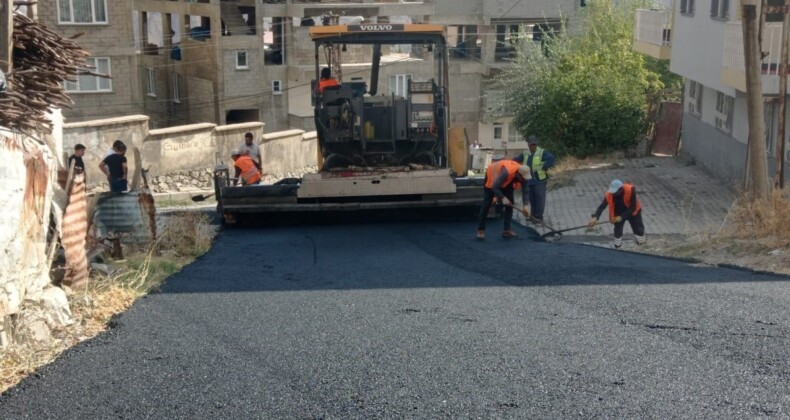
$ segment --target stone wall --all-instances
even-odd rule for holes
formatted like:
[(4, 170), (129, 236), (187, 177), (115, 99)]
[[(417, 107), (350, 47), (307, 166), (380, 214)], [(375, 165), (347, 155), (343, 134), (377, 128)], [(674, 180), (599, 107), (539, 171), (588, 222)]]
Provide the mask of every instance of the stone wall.
[[(50, 262), (47, 252), (47, 237), (49, 229), (57, 167), (56, 151), (51, 151), (49, 146), (28, 138), (0, 130), (0, 206), (3, 210), (0, 214), (0, 257), (0, 336), (0, 348), (13, 341), (44, 340), (49, 339), (49, 331), (70, 322), (70, 312), (65, 294), (62, 290), (51, 285), (49, 276)], [(15, 332), (16, 336), (11, 337), (6, 327)], [(12, 321), (11, 315), (17, 316)]]
[[(88, 149), (84, 158), (88, 180), (88, 186), (91, 191), (104, 191), (108, 189), (106, 180), (98, 167), (114, 140), (121, 139), (130, 147), (139, 147), (142, 160), (142, 167), (146, 169), (151, 190), (156, 193), (207, 190), (213, 189), (213, 170), (218, 163), (232, 168), (231, 151), (243, 143), (244, 133), (251, 132), (260, 145), (263, 158), (264, 183), (272, 183), (286, 177), (301, 177), (304, 173), (313, 172), (317, 169), (317, 139), (315, 131), (291, 130), (263, 135), (264, 124), (259, 122), (217, 126), (209, 123), (195, 124), (152, 130), (148, 130), (148, 116), (133, 116), (116, 119), (100, 120), (64, 125), (64, 148), (72, 154), (75, 143), (83, 143)], [(130, 180), (134, 169), (134, 154), (130, 150), (127, 154)]]

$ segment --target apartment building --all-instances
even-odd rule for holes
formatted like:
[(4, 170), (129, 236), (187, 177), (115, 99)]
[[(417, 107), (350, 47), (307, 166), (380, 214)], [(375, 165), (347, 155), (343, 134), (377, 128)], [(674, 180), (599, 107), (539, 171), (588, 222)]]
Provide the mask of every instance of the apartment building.
[[(142, 112), (150, 116), (152, 128), (199, 122), (223, 124), (264, 120), (268, 132), (292, 128), (313, 129), (309, 82), (314, 78), (314, 47), (308, 35), (310, 25), (320, 25), (322, 16), (329, 13), (340, 15), (341, 22), (362, 21), (370, 23), (435, 23), (447, 25), (450, 46), (451, 124), (466, 128), (471, 140), (478, 139), (483, 146), (505, 152), (523, 150), (526, 146), (508, 118), (491, 114), (491, 105), (502, 97), (502, 92), (491, 91), (488, 83), (513, 57), (516, 42), (527, 38), (538, 42), (545, 29), (559, 30), (564, 21), (572, 20), (584, 2), (579, 0), (416, 0), (135, 0), (127, 2), (113, 2), (106, 0), (56, 0), (60, 8), (90, 3), (92, 12), (98, 16), (89, 28), (96, 31), (82, 42), (97, 57), (111, 57), (112, 87), (103, 86), (105, 98), (121, 96), (118, 84), (121, 79), (130, 85), (129, 99), (118, 99), (127, 109), (111, 108), (119, 114)], [(432, 64), (419, 46), (404, 45), (384, 49), (378, 93), (403, 93), (407, 80), (425, 78), (432, 73)], [(368, 52), (350, 48), (344, 55), (344, 76), (369, 78)], [(86, 109), (85, 116), (111, 111), (81, 92), (73, 96), (79, 110)], [(59, 30), (75, 32), (86, 27), (82, 25), (52, 25)], [(84, 115), (67, 112), (66, 117), (72, 120)], [(124, 54), (125, 63), (115, 63), (120, 52)]]
[(66, 88), (75, 104), (73, 108), (64, 110), (64, 116), (71, 122), (136, 114), (142, 113), (140, 89), (138, 80), (137, 57), (133, 43), (132, 6), (130, 2), (101, 0), (53, 0), (38, 3), (38, 16), (40, 21), (62, 36), (69, 38), (82, 33), (77, 40), (81, 46), (91, 53), (88, 64), (94, 72), (113, 75), (111, 79), (88, 75), (80, 76), (78, 82), (66, 84)]
[[(723, 0), (675, 0), (664, 10), (641, 10), (637, 12), (634, 49), (659, 59), (670, 59), (670, 71), (686, 78), (682, 118), (682, 153), (691, 157), (734, 185), (742, 186), (747, 157), (748, 125), (745, 93), (746, 89), (740, 2)], [(766, 144), (769, 173), (773, 173), (777, 158), (777, 128), (778, 120), (776, 100), (779, 94), (778, 71), (780, 59), (781, 35), (781, 15), (767, 14), (763, 34), (762, 84), (765, 101)], [(783, 0), (769, 0), (767, 5), (781, 5)], [(786, 162), (790, 159), (788, 155), (780, 157)]]

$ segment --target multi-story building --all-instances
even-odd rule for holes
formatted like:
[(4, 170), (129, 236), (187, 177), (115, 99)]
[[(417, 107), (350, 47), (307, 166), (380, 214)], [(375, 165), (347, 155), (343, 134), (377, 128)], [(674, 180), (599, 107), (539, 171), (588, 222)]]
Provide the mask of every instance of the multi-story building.
[[(310, 83), (314, 76), (315, 49), (308, 35), (309, 25), (321, 24), (321, 17), (329, 13), (341, 15), (341, 21), (438, 23), (447, 25), (450, 45), (451, 125), (465, 127), (471, 139), (478, 139), (482, 145), (503, 151), (520, 150), (526, 147), (507, 117), (494, 115), (488, 111), (492, 102), (501, 98), (501, 92), (492, 91), (488, 83), (513, 57), (516, 42), (525, 38), (538, 40), (545, 29), (559, 30), (564, 20), (573, 18), (583, 2), (579, 0), (416, 0), (136, 0), (128, 2), (56, 0), (61, 11), (66, 5), (90, 3), (92, 13), (109, 17), (93, 22), (90, 29), (97, 31), (83, 40), (84, 46), (97, 57), (111, 57), (112, 86), (103, 91), (107, 98), (121, 96), (117, 85), (122, 80), (134, 89), (127, 99), (117, 99), (128, 109), (116, 110), (88, 100), (87, 94), (73, 95), (78, 107), (65, 115), (71, 120), (100, 115), (141, 112), (149, 115), (153, 126), (161, 127), (194, 122), (226, 123), (264, 121), (269, 132), (292, 128), (313, 129)], [(398, 93), (404, 91), (407, 79), (428, 77), (432, 68), (420, 46), (389, 47), (382, 62), (378, 92)], [(344, 55), (346, 66), (344, 77), (366, 77), (370, 68), (358, 63), (366, 61), (367, 51), (350, 49)], [(54, 24), (54, 28), (75, 32), (85, 28)], [(117, 63), (111, 52), (123, 52), (126, 61)]]
[[(735, 183), (742, 182), (745, 173), (749, 127), (747, 118), (745, 73), (742, 29), (739, 3), (722, 0), (675, 0), (664, 10), (639, 10), (636, 16), (634, 49), (659, 59), (670, 59), (670, 71), (685, 78), (684, 105), (682, 117), (682, 153), (691, 157), (723, 178)], [(767, 14), (763, 34), (762, 86), (765, 100), (766, 144), (769, 173), (773, 173), (777, 159), (777, 130), (778, 120), (776, 99), (781, 94), (778, 88), (781, 41), (781, 15)], [(782, 5), (784, 0), (768, 0), (767, 5)], [(782, 156), (786, 163), (790, 158)]]
[(138, 76), (137, 59), (133, 41), (132, 6), (130, 2), (101, 0), (82, 1), (78, 0), (54, 0), (40, 3), (38, 7), (38, 16), (40, 21), (62, 36), (70, 38), (80, 34), (76, 41), (91, 54), (88, 64), (93, 72), (112, 75), (111, 79), (88, 75), (80, 76), (76, 83), (67, 83), (66, 88), (75, 104), (73, 108), (64, 110), (64, 116), (71, 122), (142, 113), (140, 89)]

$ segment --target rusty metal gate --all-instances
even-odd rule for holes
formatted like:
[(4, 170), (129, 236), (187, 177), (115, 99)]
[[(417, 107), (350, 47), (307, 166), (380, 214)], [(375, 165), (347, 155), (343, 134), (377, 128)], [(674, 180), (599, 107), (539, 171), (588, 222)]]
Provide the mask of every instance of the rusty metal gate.
[(677, 155), (679, 146), (682, 106), (680, 102), (661, 102), (658, 120), (656, 124), (652, 150), (652, 154), (673, 156)]

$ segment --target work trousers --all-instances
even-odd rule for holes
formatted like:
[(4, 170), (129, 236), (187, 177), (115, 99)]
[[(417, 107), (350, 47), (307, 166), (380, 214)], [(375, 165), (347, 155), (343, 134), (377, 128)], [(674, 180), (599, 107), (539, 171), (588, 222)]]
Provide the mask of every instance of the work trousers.
[[(484, 194), (483, 201), (479, 218), (478, 229), (483, 230), (485, 229), (486, 221), (493, 199), (495, 196), (494, 192), (488, 188), (484, 188)], [(513, 208), (509, 206), (504, 206), (503, 212), (504, 226), (504, 230), (510, 230), (512, 220)], [(501, 188), (503, 195), (513, 203), (514, 201), (514, 191), (512, 183), (506, 187)]]
[(625, 221), (626, 222), (627, 220), (636, 238), (638, 243), (641, 243), (644, 239), (645, 230), (643, 222), (641, 210), (639, 210), (636, 215), (628, 215), (619, 222), (614, 224), (614, 230), (615, 244), (621, 243), (622, 239)]
[(544, 208), (545, 210), (547, 182), (539, 182), (537, 183), (528, 185), (528, 199), (530, 207), (530, 212), (532, 217), (539, 220), (543, 220)]

